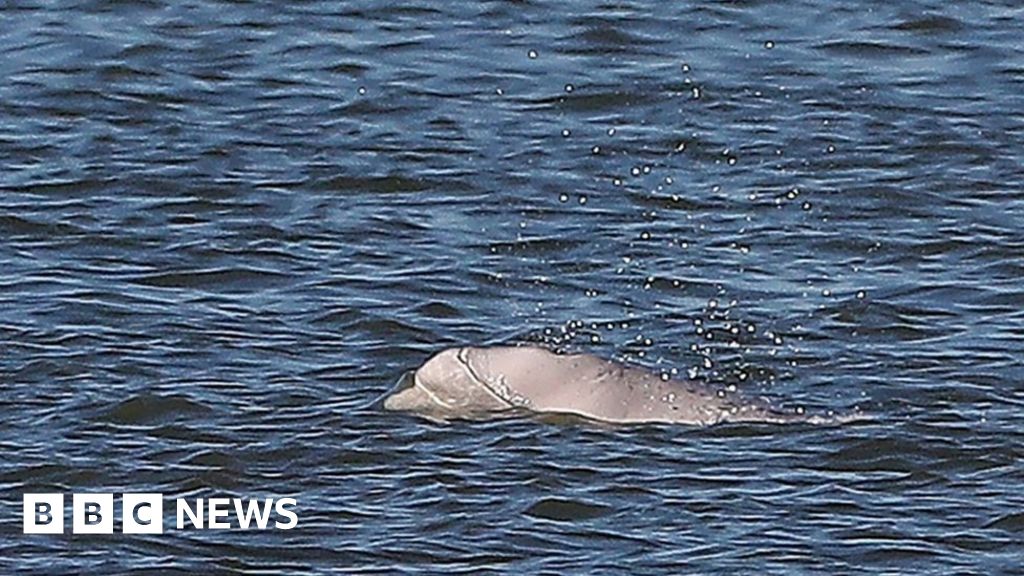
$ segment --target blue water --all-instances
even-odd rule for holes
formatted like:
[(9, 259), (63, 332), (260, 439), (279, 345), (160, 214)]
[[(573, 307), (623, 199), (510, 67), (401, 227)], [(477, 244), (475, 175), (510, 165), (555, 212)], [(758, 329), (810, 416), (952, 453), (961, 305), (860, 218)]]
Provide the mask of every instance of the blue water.
[[(1024, 46), (1019, 39), (1024, 8), (1012, 2), (455, 2), (27, 1), (0, 5), (0, 571), (7, 573), (378, 573), (1023, 574), (1024, 390)], [(769, 397), (782, 410), (862, 410), (873, 420), (840, 426), (608, 427), (521, 419), (440, 425), (371, 405), (407, 370), (449, 345), (527, 342), (595, 354)], [(19, 521), (23, 492), (163, 492), (167, 497), (292, 496), (298, 500), (299, 525), (291, 531), (169, 531), (158, 536), (23, 535)]]

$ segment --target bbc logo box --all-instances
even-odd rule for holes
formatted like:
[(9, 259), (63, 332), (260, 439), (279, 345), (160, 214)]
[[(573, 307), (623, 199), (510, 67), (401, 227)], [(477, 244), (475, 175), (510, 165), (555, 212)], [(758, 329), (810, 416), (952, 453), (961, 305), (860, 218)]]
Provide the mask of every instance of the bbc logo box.
[[(112, 534), (114, 530), (115, 506), (113, 493), (74, 493), (72, 497), (72, 532), (76, 534)], [(121, 500), (122, 532), (128, 534), (161, 534), (163, 530), (163, 495), (153, 493), (124, 493)], [(65, 514), (63, 494), (39, 493), (25, 493), (23, 497), (23, 534), (62, 534), (64, 530)]]
[[(215, 497), (190, 499), (180, 498), (174, 499), (176, 512), (176, 528), (182, 530), (190, 523), (194, 529), (215, 529), (264, 530), (269, 528), (287, 530), (295, 528), (298, 523), (296, 498), (238, 498)], [(73, 493), (71, 497), (71, 532), (75, 534), (113, 534), (115, 529), (115, 514), (120, 510), (121, 530), (124, 534), (162, 534), (164, 529), (163, 495), (158, 493), (122, 493), (118, 507), (113, 493)], [(23, 497), (23, 533), (28, 534), (62, 534), (65, 530), (65, 495), (58, 493), (25, 493)], [(236, 516), (233, 523), (230, 518), (232, 510)]]

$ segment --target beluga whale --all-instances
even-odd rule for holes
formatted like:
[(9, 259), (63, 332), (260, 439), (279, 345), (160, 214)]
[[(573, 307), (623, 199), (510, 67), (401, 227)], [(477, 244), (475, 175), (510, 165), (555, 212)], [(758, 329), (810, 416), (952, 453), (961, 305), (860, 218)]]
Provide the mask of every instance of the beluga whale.
[(749, 422), (782, 423), (794, 422), (827, 423), (836, 419), (775, 410), (765, 401), (722, 392), (700, 382), (673, 380), (639, 367), (620, 364), (585, 353), (561, 354), (536, 346), (453, 347), (436, 354), (412, 373), (407, 373), (384, 399), (383, 409), (414, 413), (436, 421), (459, 419), (484, 419), (521, 414), (525, 411), (543, 414), (563, 414), (611, 424), (666, 423), (709, 425), (725, 422)]

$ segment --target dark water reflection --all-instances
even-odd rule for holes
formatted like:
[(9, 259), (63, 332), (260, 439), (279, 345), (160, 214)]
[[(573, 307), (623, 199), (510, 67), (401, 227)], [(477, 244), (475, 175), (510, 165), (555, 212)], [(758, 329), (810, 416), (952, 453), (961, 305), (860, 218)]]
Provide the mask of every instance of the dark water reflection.
[[(13, 2), (0, 5), (0, 286), (0, 567), (8, 573), (250, 573), (409, 572), (961, 574), (1021, 574), (1022, 550), (1024, 270), (1024, 51), (1018, 39), (1021, 9), (1012, 2), (702, 3), (109, 2)], [(786, 409), (866, 409), (875, 421), (836, 427), (610, 428), (526, 420), (442, 426), (376, 410), (370, 404), (406, 370), (445, 345), (525, 340), (590, 351), (771, 396)], [(292, 495), (299, 500), (300, 526), (293, 531), (175, 531), (159, 536), (22, 536), (20, 494), (31, 491), (162, 492), (172, 497)]]

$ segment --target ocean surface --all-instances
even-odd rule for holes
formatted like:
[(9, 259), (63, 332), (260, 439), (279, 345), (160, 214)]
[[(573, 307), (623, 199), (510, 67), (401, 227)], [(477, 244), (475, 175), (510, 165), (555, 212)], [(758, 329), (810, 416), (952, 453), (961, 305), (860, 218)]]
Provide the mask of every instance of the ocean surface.
[[(0, 4), (0, 572), (7, 574), (370, 574), (1024, 574), (1024, 4), (1011, 1), (696, 2), (76, 1), (11, 0)], [(524, 342), (591, 353), (768, 398), (782, 410), (865, 412), (871, 419), (840, 425), (607, 426), (526, 418), (442, 424), (380, 409), (374, 402), (406, 373), (446, 346)], [(167, 527), (163, 535), (22, 535), (22, 494), (163, 492)], [(295, 497), (299, 522), (293, 530), (175, 530), (173, 497)]]

